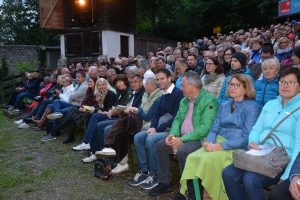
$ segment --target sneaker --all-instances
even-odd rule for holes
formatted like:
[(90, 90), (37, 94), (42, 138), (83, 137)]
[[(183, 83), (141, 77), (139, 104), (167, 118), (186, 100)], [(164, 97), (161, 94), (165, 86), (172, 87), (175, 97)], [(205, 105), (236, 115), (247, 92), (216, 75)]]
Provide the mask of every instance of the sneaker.
[[(96, 153), (96, 157), (98, 158), (110, 156), (116, 156), (116, 151), (114, 149), (110, 148), (104, 148), (100, 151), (97, 151)], [(126, 162), (125, 164), (127, 164)]]
[(93, 154), (90, 155), (90, 156), (83, 159), (82, 158), (82, 162), (86, 163), (90, 163), (96, 160), (96, 156)]
[(14, 124), (17, 126), (22, 125), (20, 124), (24, 123), (23, 119), (19, 119), (21, 120), (14, 121)]
[(9, 111), (13, 114), (19, 114), (21, 111), (19, 109), (15, 108), (13, 109), (12, 109)]
[(29, 125), (24, 122), (24, 123), (21, 124), (17, 127), (20, 129), (26, 129), (30, 127)]
[(128, 163), (126, 163), (123, 165), (122, 165), (118, 163), (116, 167), (111, 171), (113, 175), (118, 174), (119, 174), (128, 170), (129, 170), (129, 166)]
[(44, 142), (54, 140), (57, 138), (53, 136), (49, 134), (45, 136), (40, 140)]
[(87, 144), (83, 142), (82, 143), (72, 148), (73, 150), (77, 151), (90, 150), (90, 144), (89, 143)]
[(142, 172), (138, 172), (134, 177), (134, 178), (129, 180), (128, 183), (130, 186), (137, 186), (143, 183), (144, 183), (144, 181), (148, 178), (148, 174), (146, 174)]
[(158, 185), (157, 179), (159, 178), (156, 176), (150, 176), (139, 186), (143, 189), (146, 190), (150, 190)]
[(63, 114), (60, 112), (54, 112), (54, 113), (47, 115), (47, 119), (51, 120), (58, 119), (63, 117)]
[(154, 187), (150, 190), (149, 189), (148, 196), (155, 196), (165, 193), (167, 193), (172, 191), (172, 185), (170, 184), (167, 185), (162, 183), (160, 183)]

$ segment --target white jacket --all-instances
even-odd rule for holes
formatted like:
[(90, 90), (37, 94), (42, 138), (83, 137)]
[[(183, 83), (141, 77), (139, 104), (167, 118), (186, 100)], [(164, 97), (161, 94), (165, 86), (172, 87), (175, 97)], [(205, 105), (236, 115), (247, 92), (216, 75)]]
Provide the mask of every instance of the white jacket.
[(65, 102), (68, 102), (69, 104), (69, 98), (70, 94), (72, 94), (74, 90), (74, 88), (73, 84), (68, 85), (70, 86), (64, 87), (62, 89), (63, 92), (59, 94), (60, 101), (61, 100)]

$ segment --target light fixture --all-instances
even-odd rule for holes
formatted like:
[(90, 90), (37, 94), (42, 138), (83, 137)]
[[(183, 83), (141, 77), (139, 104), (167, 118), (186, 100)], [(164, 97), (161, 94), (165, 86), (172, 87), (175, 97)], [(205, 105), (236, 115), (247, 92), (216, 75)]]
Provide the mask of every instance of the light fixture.
[(78, 0), (77, 3), (81, 6), (85, 6), (87, 3), (87, 1), (85, 0)]

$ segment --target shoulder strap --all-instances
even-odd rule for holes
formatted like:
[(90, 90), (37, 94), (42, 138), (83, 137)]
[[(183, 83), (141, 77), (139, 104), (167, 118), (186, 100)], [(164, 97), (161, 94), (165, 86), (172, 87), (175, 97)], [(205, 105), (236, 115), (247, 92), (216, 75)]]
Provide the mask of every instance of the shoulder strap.
[(289, 117), (294, 113), (298, 111), (299, 109), (300, 111), (300, 107), (297, 108), (291, 112), (291, 113), (287, 115), (279, 122), (278, 123), (268, 134), (264, 139), (262, 142), (263, 145), (265, 143), (268, 138), (269, 140), (269, 138), (273, 133), (279, 126), (280, 125)]

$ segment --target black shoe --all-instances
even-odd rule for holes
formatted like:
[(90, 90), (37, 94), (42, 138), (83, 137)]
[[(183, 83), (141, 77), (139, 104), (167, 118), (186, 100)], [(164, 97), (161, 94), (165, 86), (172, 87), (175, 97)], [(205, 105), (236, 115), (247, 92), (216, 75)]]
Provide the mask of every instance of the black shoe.
[(68, 137), (67, 139), (63, 141), (63, 145), (64, 144), (70, 143), (75, 141), (75, 137)]
[(172, 185), (170, 184), (167, 185), (162, 183), (159, 183), (156, 187), (152, 188), (148, 193), (148, 196), (155, 196), (159, 195), (163, 193), (167, 193), (172, 191)]
[(171, 200), (186, 200), (186, 197), (180, 193), (179, 193)]

